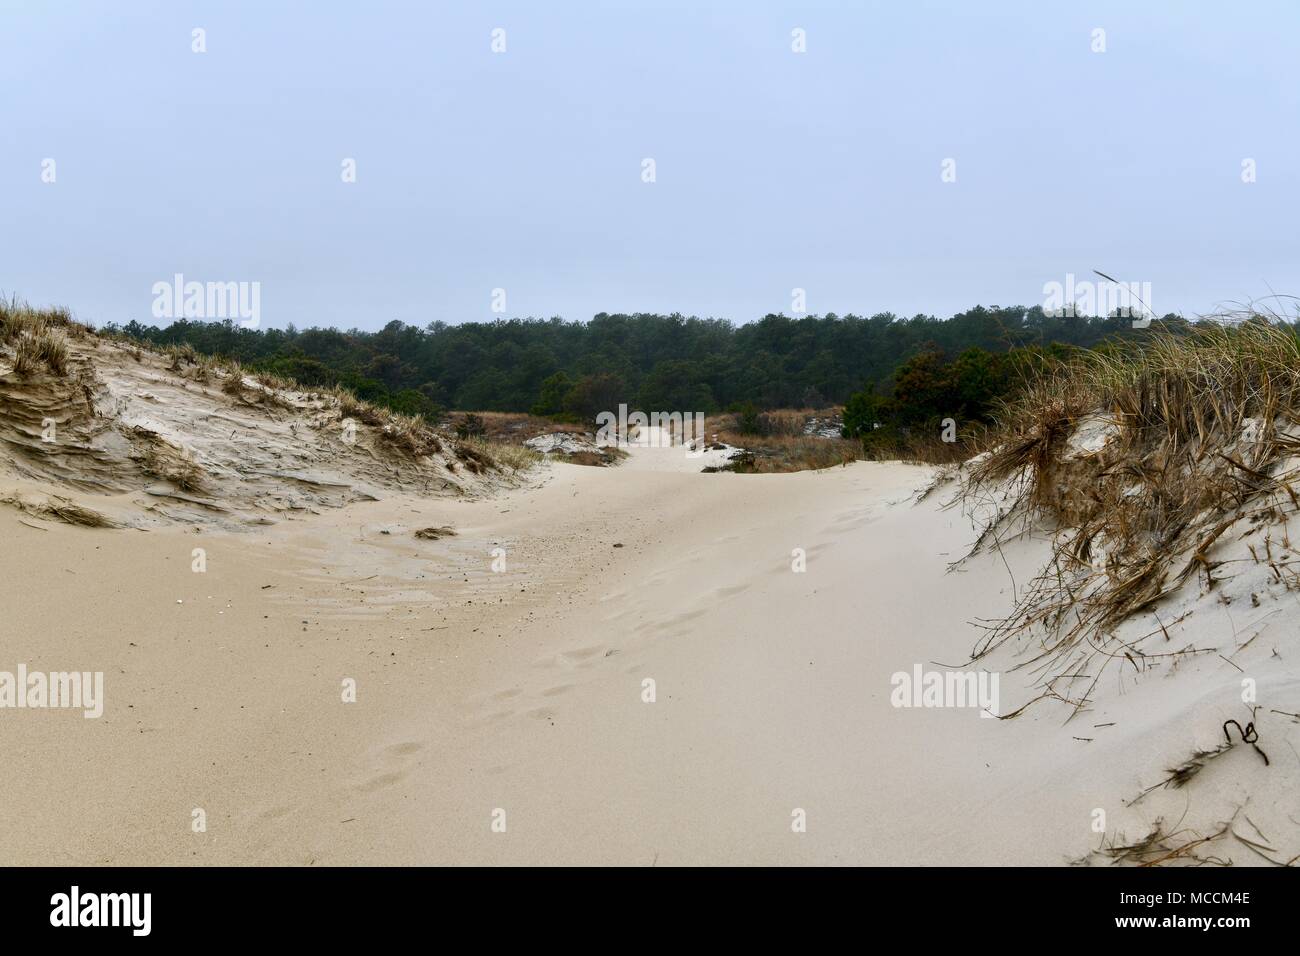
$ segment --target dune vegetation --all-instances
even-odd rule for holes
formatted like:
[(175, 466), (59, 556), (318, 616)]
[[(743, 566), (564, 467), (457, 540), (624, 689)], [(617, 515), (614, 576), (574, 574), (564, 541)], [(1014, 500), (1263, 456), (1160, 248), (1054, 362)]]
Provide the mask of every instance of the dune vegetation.
[[(1001, 409), (987, 437), (988, 450), (961, 468), (962, 502), (988, 517), (975, 550), (995, 548), (1023, 532), (1044, 529), (1052, 535), (1051, 561), (1022, 592), (1014, 613), (990, 628), (974, 655), (980, 657), (1014, 637), (1030, 633), (1042, 636), (1035, 660), (1047, 663), (1049, 676), (1079, 671), (1081, 658), (1143, 656), (1139, 646), (1117, 647), (1109, 640), (1120, 623), (1150, 611), (1194, 580), (1205, 595), (1247, 563), (1265, 569), (1272, 583), (1291, 591), (1300, 585), (1286, 523), (1300, 508), (1300, 344), (1292, 330), (1258, 318), (1235, 326), (1207, 325), (1184, 335), (1156, 334), (1143, 342), (1102, 350), (1083, 350), (1044, 371)], [(1050, 678), (1043, 693), (1083, 707), (1089, 692), (1062, 692)], [(1156, 612), (1149, 637), (1169, 637)], [(1217, 553), (1220, 545), (1241, 552)]]

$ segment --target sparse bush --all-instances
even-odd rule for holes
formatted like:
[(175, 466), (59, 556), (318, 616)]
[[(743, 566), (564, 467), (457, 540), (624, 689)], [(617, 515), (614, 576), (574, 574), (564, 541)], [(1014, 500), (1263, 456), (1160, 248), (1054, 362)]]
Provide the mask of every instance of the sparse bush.
[(456, 436), (463, 441), (473, 438), (478, 438), (485, 435), (486, 429), (483, 418), (475, 413), (466, 413), (460, 421), (456, 424), (455, 429)]

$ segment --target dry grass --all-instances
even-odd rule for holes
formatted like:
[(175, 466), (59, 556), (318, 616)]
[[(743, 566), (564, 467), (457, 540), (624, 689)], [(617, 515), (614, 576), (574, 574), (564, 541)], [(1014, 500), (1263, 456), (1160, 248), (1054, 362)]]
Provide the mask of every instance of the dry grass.
[(612, 467), (618, 465), (629, 456), (629, 452), (624, 449), (612, 446), (607, 446), (589, 450), (581, 450), (565, 453), (557, 451), (552, 453), (552, 457), (569, 464), (598, 467)]
[(15, 296), (7, 298), (0, 296), (0, 343), (13, 344), (25, 334), (36, 336), (50, 328), (69, 329), (75, 326), (81, 331), (87, 327), (73, 321), (68, 310), (61, 308), (35, 309)]
[(1169, 831), (1163, 819), (1157, 819), (1148, 832), (1134, 842), (1126, 842), (1121, 838), (1114, 838), (1075, 863), (1079, 865), (1090, 863), (1094, 860), (1112, 865), (1147, 867), (1179, 865), (1196, 866), (1230, 866), (1232, 861), (1219, 856), (1205, 854), (1211, 845), (1231, 833), (1231, 821), (1221, 825), (1217, 831), (1206, 834), (1187, 828)]
[(489, 413), (471, 418), (465, 437), (452, 439), (435, 431), (424, 418), (396, 413), (358, 398), (351, 392), (338, 385), (323, 391), (324, 397), (337, 403), (341, 418), (353, 420), (376, 428), (379, 439), (387, 446), (409, 457), (418, 458), (446, 452), (450, 446), (451, 458), (447, 463), (450, 470), (455, 471), (458, 463), (472, 474), (479, 475), (492, 471), (522, 472), (530, 468), (543, 458), (523, 445), (491, 439), (480, 433), (480, 425), (492, 419), (494, 431), (499, 431), (506, 416)]
[(392, 412), (358, 398), (351, 392), (340, 386), (334, 386), (326, 393), (337, 402), (343, 418), (351, 418), (368, 425), (379, 427), (386, 425), (392, 417)]
[(528, 439), (545, 434), (564, 432), (582, 434), (590, 430), (579, 424), (560, 422), (547, 418), (524, 413), (498, 412), (449, 412), (446, 416), (445, 425), (460, 437), (482, 437), (491, 442), (519, 444)]
[[(484, 463), (489, 461), (502, 470), (514, 473), (525, 472), (545, 460), (547, 456), (525, 446), (523, 442), (538, 436), (554, 434), (570, 434), (589, 437), (590, 430), (581, 425), (523, 413), (497, 412), (450, 412), (441, 427), (446, 431), (455, 434), (460, 445), (472, 448), (481, 460), (466, 462), (467, 469), (476, 474)], [(628, 453), (618, 448), (606, 448), (589, 452), (585, 451), (566, 454), (556, 451), (550, 456), (557, 460), (573, 464), (607, 467), (619, 463)]]
[(241, 397), (246, 389), (244, 382), (244, 372), (239, 362), (232, 362), (227, 368), (225, 377), (222, 382), (221, 388), (224, 393), (237, 397)]
[(821, 425), (838, 420), (843, 409), (831, 407), (823, 409), (778, 409), (747, 414), (729, 413), (709, 418), (705, 427), (712, 446), (716, 441), (745, 450), (728, 464), (715, 469), (740, 473), (785, 473), (826, 468), (846, 464), (864, 457), (861, 443), (855, 440), (822, 437), (804, 432), (813, 423)]
[(458, 533), (449, 526), (442, 526), (438, 527), (428, 527), (416, 530), (413, 535), (418, 539), (435, 540), (449, 536), (454, 536)]
[(526, 471), (543, 461), (545, 456), (523, 445), (490, 440), (482, 438), (469, 440), (472, 445), (502, 468), (515, 473)]
[(112, 528), (117, 526), (115, 522), (98, 512), (75, 503), (65, 497), (51, 496), (42, 502), (34, 503), (15, 496), (0, 497), (0, 504), (7, 504), (35, 517), (52, 519), (79, 526), (99, 528)]
[(759, 436), (723, 431), (717, 434), (718, 440), (727, 444), (743, 448), (744, 452), (734, 458), (730, 464), (720, 469), (742, 473), (785, 473), (826, 468), (849, 463), (862, 458), (862, 447), (860, 442), (852, 440), (806, 436), (775, 435)]
[(216, 373), (220, 367), (218, 360), (210, 356), (202, 355), (194, 367), (193, 374), (195, 381), (202, 383), (207, 383)]
[(453, 451), (455, 456), (470, 473), (477, 475), (481, 475), (498, 468), (497, 463), (488, 452), (485, 445), (481, 445), (476, 442), (458, 442), (454, 447)]
[(378, 433), (380, 438), (390, 446), (412, 457), (422, 457), (441, 452), (443, 448), (442, 441), (421, 417), (392, 413), (387, 410), (370, 406), (375, 417), (383, 422)]
[[(281, 378), (258, 373), (252, 376), (255, 383), (251, 385), (245, 381), (248, 374), (238, 361), (232, 361), (224, 365), (225, 375), (221, 383), (221, 390), (243, 404), (262, 407), (266, 409), (275, 408), (292, 409), (296, 406), (287, 394), (297, 390), (294, 385)], [(198, 356), (194, 366), (194, 377), (196, 381), (205, 382), (223, 365), (221, 361), (204, 356)]]
[[(423, 418), (394, 412), (358, 398), (349, 390), (337, 385), (321, 391), (323, 398), (337, 405), (341, 421), (350, 419), (376, 428), (378, 437), (384, 445), (409, 457), (418, 458), (440, 453), (444, 450), (443, 440)], [(265, 381), (279, 383), (285, 381), (268, 375)]]
[(25, 335), (33, 335), (45, 329), (47, 324), (35, 313), (29, 310), (15, 310), (7, 307), (0, 314), (0, 333), (3, 337), (3, 342), (11, 344)]
[(144, 448), (136, 457), (145, 473), (170, 483), (180, 490), (197, 493), (203, 491), (204, 471), (187, 451), (178, 447), (151, 430), (137, 426), (130, 434)]
[[(1012, 615), (992, 628), (976, 650), (976, 658), (1021, 632), (1042, 631), (1042, 649), (1034, 661), (1046, 661), (1048, 674), (1082, 673), (1096, 654), (1105, 662), (1122, 657), (1105, 646), (1115, 627), (1199, 577), (1208, 592), (1216, 583), (1213, 547), (1239, 521), (1280, 522), (1300, 507), (1293, 485), (1300, 446), (1300, 343), (1291, 330), (1255, 319), (1239, 326), (1204, 326), (1180, 338), (1161, 332), (1142, 342), (1082, 353), (1032, 385), (1002, 412), (993, 450), (973, 464), (966, 479), (963, 500), (993, 508), (994, 516), (979, 540), (997, 542), (1003, 530), (1045, 525), (1055, 533), (1050, 565), (1025, 591)], [(1051, 678), (1043, 695), (1083, 707), (1096, 679), (1080, 694), (1058, 693)]]
[(990, 434), (986, 428), (958, 434), (956, 442), (945, 442), (931, 431), (920, 437), (914, 434), (896, 444), (873, 442), (864, 446), (863, 456), (868, 460), (879, 461), (901, 461), (914, 464), (935, 465), (954, 465), (966, 462), (976, 455), (988, 450), (990, 443)]
[(267, 389), (277, 393), (296, 392), (301, 391), (301, 387), (295, 382), (285, 377), (267, 372), (259, 372), (254, 375), (254, 380)]
[[(452, 442), (439, 434), (420, 416), (404, 415), (360, 399), (347, 389), (337, 385), (321, 391), (322, 397), (337, 404), (341, 420), (350, 419), (376, 428), (379, 440), (386, 446), (408, 457), (419, 458), (444, 452), (449, 441), (453, 446), (453, 453), (473, 474), (480, 474), (498, 467), (486, 444), (482, 448), (470, 447), (466, 442)], [(448, 464), (454, 470), (454, 461)]]
[(186, 366), (194, 366), (199, 364), (199, 355), (190, 343), (183, 343), (179, 345), (167, 345), (164, 349), (164, 354), (169, 360), (169, 371), (180, 373)]
[(16, 297), (0, 298), (0, 343), (12, 346), (14, 350), (14, 371), (21, 376), (30, 376), (44, 367), (57, 376), (66, 376), (68, 369), (68, 336), (83, 337), (88, 333), (87, 327), (73, 321), (68, 310), (61, 308), (34, 309)]
[(749, 418), (742, 413), (730, 412), (708, 417), (707, 429), (710, 435), (714, 433), (743, 434), (752, 441), (753, 436), (802, 437), (811, 421), (825, 422), (842, 416), (842, 407), (832, 406), (827, 408), (775, 409), (753, 413)]
[(61, 377), (67, 375), (68, 361), (68, 343), (65, 334), (48, 327), (41, 326), (37, 332), (28, 331), (21, 334), (15, 345), (14, 371), (21, 376), (28, 376), (33, 374), (43, 366), (56, 375)]

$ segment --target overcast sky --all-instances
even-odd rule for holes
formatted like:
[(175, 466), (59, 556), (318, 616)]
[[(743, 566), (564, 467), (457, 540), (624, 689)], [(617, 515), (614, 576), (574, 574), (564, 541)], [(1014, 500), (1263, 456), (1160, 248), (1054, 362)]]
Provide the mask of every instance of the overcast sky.
[[(654, 0), (642, 2), (49, 2), (2, 0), (0, 25), (0, 289), (42, 304), (67, 304), (85, 321), (149, 321), (155, 281), (259, 281), (262, 323), (376, 328), (395, 318), (418, 324), (493, 319), (493, 289), (505, 289), (505, 315), (586, 319), (598, 312), (677, 312), (745, 321), (792, 308), (792, 289), (804, 289), (809, 313), (953, 313), (977, 304), (1041, 304), (1044, 284), (1099, 269), (1121, 280), (1150, 282), (1154, 311), (1206, 312), (1225, 302), (1300, 291), (1300, 85), (1295, 78), (1300, 3), (817, 2)], [(356, 182), (344, 182), (344, 160), (356, 160)], [(504, 30), (505, 52), (493, 52), (493, 30)], [(805, 31), (807, 52), (794, 52), (796, 28)], [(192, 52), (201, 27), (207, 52)], [(1247, 159), (1257, 181), (1242, 182)]]

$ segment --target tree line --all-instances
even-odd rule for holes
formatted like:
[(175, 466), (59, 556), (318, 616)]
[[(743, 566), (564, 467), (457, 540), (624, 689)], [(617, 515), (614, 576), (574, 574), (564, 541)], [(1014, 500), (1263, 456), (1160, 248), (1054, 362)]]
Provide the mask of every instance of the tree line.
[[(854, 395), (865, 396), (874, 416), (886, 413), (899, 386), (928, 402), (924, 372), (961, 361), (960, 384), (973, 419), (985, 413), (987, 394), (1007, 378), (994, 357), (1027, 348), (1092, 347), (1107, 339), (1135, 334), (1129, 319), (1044, 314), (1042, 307), (977, 307), (942, 320), (929, 314), (903, 318), (891, 313), (789, 317), (773, 313), (746, 324), (671, 314), (599, 314), (586, 322), (550, 318), (417, 326), (393, 320), (376, 332), (330, 328), (245, 329), (231, 321), (176, 320), (164, 328), (132, 322), (104, 329), (159, 346), (188, 344), (200, 352), (234, 359), (253, 369), (278, 374), (308, 386), (344, 385), (362, 398), (397, 410), (436, 419), (444, 409), (526, 412), (587, 420), (622, 403), (646, 411), (717, 412), (727, 410), (814, 407), (844, 404)], [(922, 365), (900, 379), (909, 362)]]

